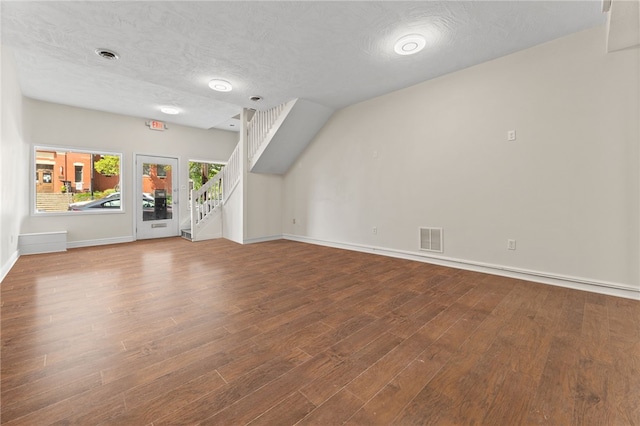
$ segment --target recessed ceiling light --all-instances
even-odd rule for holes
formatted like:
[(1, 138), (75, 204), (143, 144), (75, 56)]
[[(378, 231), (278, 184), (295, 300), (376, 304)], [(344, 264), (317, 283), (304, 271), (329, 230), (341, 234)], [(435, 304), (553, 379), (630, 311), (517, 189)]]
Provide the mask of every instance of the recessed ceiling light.
[(115, 60), (119, 59), (119, 55), (115, 52), (108, 49), (104, 49), (100, 48), (95, 50), (95, 53), (99, 56), (105, 59), (110, 60)]
[(414, 54), (420, 51), (425, 47), (426, 43), (425, 37), (421, 35), (417, 34), (411, 34), (401, 38), (396, 42), (394, 46), (394, 50), (397, 54), (402, 55), (409, 55)]
[(260, 96), (251, 96), (249, 99), (254, 102), (259, 102), (263, 100), (264, 99)]
[(166, 107), (161, 107), (160, 110), (163, 113), (170, 115), (175, 115), (179, 114), (180, 110), (178, 108), (174, 107), (164, 106)]
[(213, 90), (223, 92), (228, 92), (232, 90), (232, 84), (227, 81), (218, 79), (214, 79), (209, 82), (209, 87)]

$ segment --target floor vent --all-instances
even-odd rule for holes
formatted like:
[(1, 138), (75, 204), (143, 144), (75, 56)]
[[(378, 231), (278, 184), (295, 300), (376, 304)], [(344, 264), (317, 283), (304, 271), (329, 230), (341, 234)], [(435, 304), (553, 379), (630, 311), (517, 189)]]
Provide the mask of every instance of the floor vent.
[(443, 232), (442, 228), (424, 228), (420, 227), (420, 250), (426, 251), (437, 252), (443, 253)]

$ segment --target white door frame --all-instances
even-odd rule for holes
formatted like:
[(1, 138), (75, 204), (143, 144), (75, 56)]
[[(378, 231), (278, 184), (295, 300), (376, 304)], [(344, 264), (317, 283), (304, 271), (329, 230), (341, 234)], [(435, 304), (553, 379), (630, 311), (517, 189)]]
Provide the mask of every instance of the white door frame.
[[(136, 154), (134, 156), (134, 171), (133, 175), (135, 180), (133, 199), (134, 205), (133, 212), (133, 216), (135, 239), (165, 238), (166, 237), (179, 236), (180, 232), (179, 207), (179, 157), (149, 154)], [(172, 165), (172, 219), (145, 221), (142, 220), (144, 212), (142, 197), (143, 190), (142, 185), (142, 167), (143, 163), (156, 163)]]

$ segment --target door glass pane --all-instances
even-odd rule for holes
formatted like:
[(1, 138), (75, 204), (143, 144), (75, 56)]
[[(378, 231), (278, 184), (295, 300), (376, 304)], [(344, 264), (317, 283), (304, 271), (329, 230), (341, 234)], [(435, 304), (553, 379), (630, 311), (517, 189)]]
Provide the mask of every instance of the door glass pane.
[(172, 192), (171, 165), (144, 163), (143, 165), (142, 186), (142, 203), (143, 221), (161, 220), (172, 219)]

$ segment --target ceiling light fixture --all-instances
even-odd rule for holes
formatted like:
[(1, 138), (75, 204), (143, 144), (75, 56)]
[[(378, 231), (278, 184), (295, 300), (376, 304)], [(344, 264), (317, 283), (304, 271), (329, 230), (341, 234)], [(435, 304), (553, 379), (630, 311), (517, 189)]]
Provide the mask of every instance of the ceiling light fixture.
[(232, 84), (227, 81), (218, 79), (214, 79), (209, 82), (209, 87), (213, 90), (221, 92), (228, 92), (232, 90)]
[(424, 36), (417, 34), (411, 34), (405, 36), (401, 38), (396, 42), (394, 46), (394, 50), (397, 54), (402, 55), (411, 55), (417, 53), (423, 49), (426, 44), (426, 40)]
[(263, 100), (264, 99), (260, 96), (251, 96), (249, 99), (254, 102), (259, 102)]
[(175, 107), (165, 106), (166, 107), (161, 107), (160, 110), (162, 113), (170, 115), (175, 115), (179, 114), (180, 110), (179, 109)]
[(115, 60), (119, 59), (119, 55), (115, 52), (107, 49), (105, 49), (100, 48), (95, 50), (95, 53), (99, 56), (105, 59), (110, 60)]

